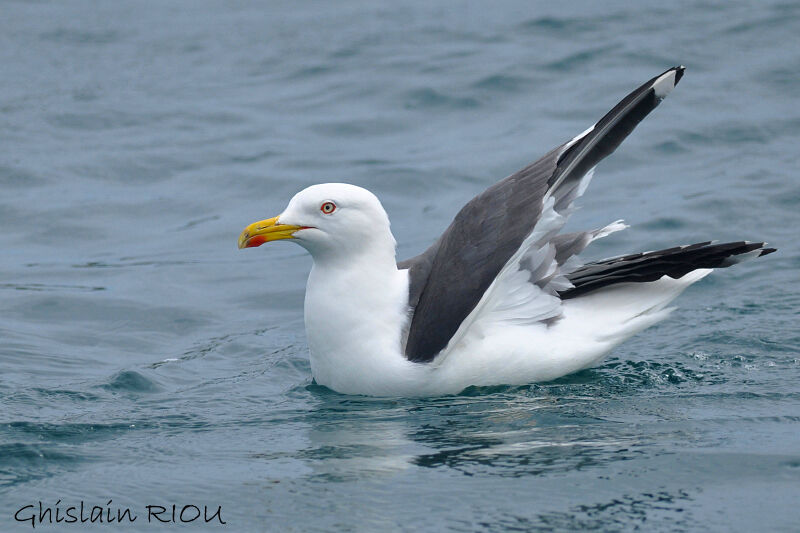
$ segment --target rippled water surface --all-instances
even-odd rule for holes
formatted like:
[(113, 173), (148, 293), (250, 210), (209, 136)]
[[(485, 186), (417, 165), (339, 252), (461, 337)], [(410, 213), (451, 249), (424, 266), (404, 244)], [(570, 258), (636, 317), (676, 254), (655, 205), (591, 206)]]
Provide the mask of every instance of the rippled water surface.
[[(550, 531), (578, 529), (665, 531), (795, 531), (800, 517), (800, 245), (800, 100), (800, 6), (795, 2), (648, 2), (388, 4), (361, 2), (94, 2), (0, 1), (0, 531), (32, 529), (13, 515), (23, 506), (96, 505), (132, 509), (140, 518), (123, 530), (174, 530), (180, 526), (146, 523), (145, 505), (220, 505), (227, 526), (194, 524), (181, 529), (248, 531)], [(470, 389), (452, 398), (383, 400), (339, 395), (311, 383), (301, 308), (310, 258), (289, 243), (239, 252), (235, 240), (246, 223), (279, 213), (293, 193), (314, 182), (345, 181), (368, 187), (384, 201), (403, 259), (426, 248), (468, 198), (589, 126), (635, 86), (672, 65), (684, 63), (688, 70), (679, 87), (599, 170), (570, 227), (595, 227), (623, 217), (632, 228), (596, 244), (589, 259), (710, 239), (763, 239), (780, 248), (773, 256), (715, 273), (686, 292), (674, 316), (618, 348), (602, 366), (555, 382), (514, 388)], [(37, 523), (36, 531), (82, 530), (86, 525)]]

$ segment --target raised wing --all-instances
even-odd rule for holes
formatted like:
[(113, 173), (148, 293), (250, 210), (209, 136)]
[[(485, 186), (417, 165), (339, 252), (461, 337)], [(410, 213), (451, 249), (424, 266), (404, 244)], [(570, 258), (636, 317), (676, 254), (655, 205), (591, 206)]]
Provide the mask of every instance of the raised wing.
[[(573, 200), (582, 194), (588, 184), (588, 171), (614, 150), (645, 116), (657, 106), (682, 77), (684, 67), (675, 67), (653, 78), (628, 95), (598, 122), (584, 133), (554, 149), (537, 161), (492, 186), (465, 205), (439, 239), (427, 250), (418, 256), (398, 264), (399, 269), (409, 269), (410, 283), (409, 303), (413, 311), (405, 346), (406, 358), (416, 362), (429, 362), (446, 347), (464, 321), (476, 307), (504, 267), (522, 260), (525, 253), (533, 253), (536, 249), (531, 237), (544, 211), (552, 211), (556, 216), (565, 217)], [(537, 242), (546, 243), (557, 234), (564, 222), (556, 221), (547, 225), (544, 234), (536, 236)], [(547, 252), (541, 258), (540, 270), (544, 273), (553, 268), (543, 265)]]

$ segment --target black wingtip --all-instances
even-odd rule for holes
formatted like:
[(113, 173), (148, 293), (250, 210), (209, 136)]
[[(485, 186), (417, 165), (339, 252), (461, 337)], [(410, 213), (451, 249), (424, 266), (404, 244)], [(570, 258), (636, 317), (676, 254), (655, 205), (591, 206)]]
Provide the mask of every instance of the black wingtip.
[(680, 66), (674, 67), (675, 73), (676, 71), (675, 78), (675, 84), (676, 86), (683, 76), (685, 70), (685, 66), (681, 65)]
[(775, 248), (763, 248), (760, 253), (759, 256), (760, 257), (770, 254), (777, 251), (777, 249)]
[(719, 244), (699, 243), (650, 252), (628, 255), (586, 264), (567, 275), (573, 287), (557, 294), (563, 299), (574, 298), (601, 288), (625, 282), (653, 282), (665, 275), (677, 280), (693, 270), (708, 268), (725, 268), (752, 258), (754, 252), (759, 257), (777, 251), (773, 248), (762, 248), (767, 243), (761, 242), (738, 241)]

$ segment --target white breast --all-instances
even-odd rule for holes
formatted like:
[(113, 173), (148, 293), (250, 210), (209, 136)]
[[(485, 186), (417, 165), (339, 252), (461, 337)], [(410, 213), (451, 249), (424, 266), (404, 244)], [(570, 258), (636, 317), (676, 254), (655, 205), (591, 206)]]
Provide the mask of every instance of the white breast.
[(408, 321), (408, 271), (398, 271), (396, 266), (365, 262), (350, 262), (345, 269), (323, 262), (316, 262), (309, 276), (305, 300), (305, 323), (308, 339), (312, 372), (316, 381), (339, 392), (355, 394), (398, 395), (408, 394), (419, 387), (426, 371), (424, 366), (409, 362), (403, 355), (401, 349), (401, 336)]

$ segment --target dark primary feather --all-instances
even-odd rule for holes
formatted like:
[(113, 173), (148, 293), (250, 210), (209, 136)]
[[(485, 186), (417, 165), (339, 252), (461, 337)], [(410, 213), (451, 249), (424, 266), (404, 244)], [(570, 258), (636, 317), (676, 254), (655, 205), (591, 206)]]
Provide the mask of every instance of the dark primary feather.
[(719, 244), (704, 242), (656, 251), (623, 256), (587, 264), (570, 273), (567, 277), (574, 287), (558, 293), (562, 300), (577, 297), (592, 291), (620, 283), (631, 282), (645, 282), (656, 281), (664, 275), (677, 279), (694, 270), (705, 268), (723, 268), (737, 263), (736, 256), (759, 250), (759, 257), (777, 251), (773, 248), (764, 248), (765, 242), (753, 243), (741, 241)]
[(475, 307), (500, 270), (519, 248), (540, 217), (545, 196), (549, 190), (555, 199), (557, 211), (566, 208), (577, 195), (578, 184), (585, 173), (614, 150), (635, 127), (660, 101), (653, 88), (654, 82), (663, 75), (674, 71), (676, 84), (682, 75), (684, 67), (676, 67), (648, 81), (627, 96), (595, 125), (593, 130), (565, 150), (567, 142), (554, 149), (537, 161), (492, 186), (465, 205), (439, 239), (423, 254), (398, 264), (399, 269), (409, 269), (410, 285), (409, 302), (413, 312), (405, 346), (405, 357), (414, 362), (429, 362), (445, 347), (463, 321)]

